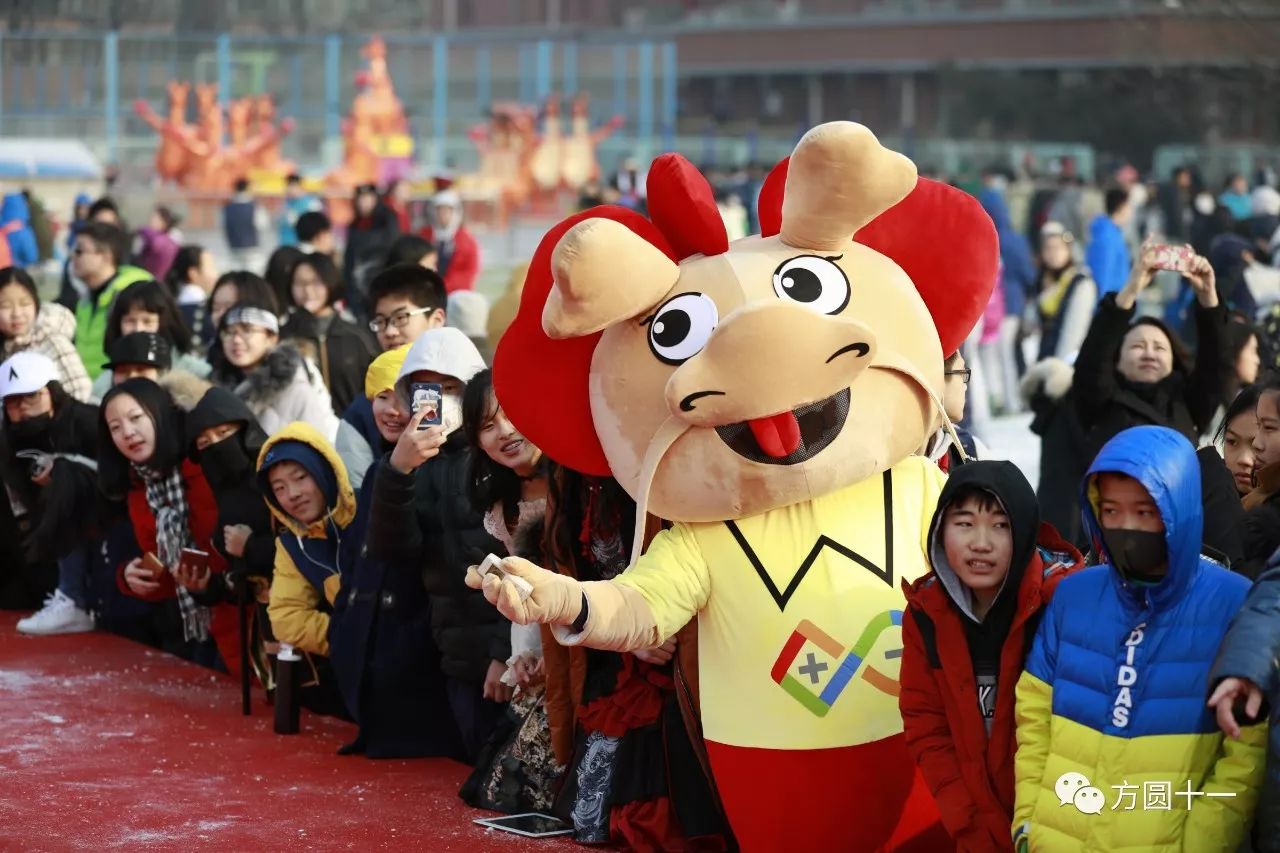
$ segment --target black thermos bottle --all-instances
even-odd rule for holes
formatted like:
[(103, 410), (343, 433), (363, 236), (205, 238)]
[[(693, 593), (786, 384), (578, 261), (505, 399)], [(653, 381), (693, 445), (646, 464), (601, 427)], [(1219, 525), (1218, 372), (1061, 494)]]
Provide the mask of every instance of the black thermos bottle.
[(300, 705), (298, 699), (299, 668), (302, 660), (301, 655), (291, 646), (282, 643), (277, 657), (275, 698), (274, 705), (274, 732), (283, 735), (300, 733)]

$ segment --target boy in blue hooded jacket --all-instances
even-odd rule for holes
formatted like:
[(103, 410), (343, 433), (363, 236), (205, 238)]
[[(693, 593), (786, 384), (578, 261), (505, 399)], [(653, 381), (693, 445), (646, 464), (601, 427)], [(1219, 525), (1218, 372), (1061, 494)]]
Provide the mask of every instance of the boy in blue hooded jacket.
[(1100, 564), (1063, 580), (1044, 616), (1016, 690), (1017, 741), (1014, 840), (1018, 849), (1073, 850), (1234, 851), (1247, 834), (1263, 775), (1264, 724), (1246, 725), (1239, 740), (1224, 739), (1205, 700), (1211, 664), (1229, 623), (1246, 596), (1248, 581), (1200, 555), (1203, 519), (1199, 468), (1193, 447), (1181, 434), (1164, 427), (1145, 426), (1124, 430), (1103, 447), (1084, 481), (1084, 517)]

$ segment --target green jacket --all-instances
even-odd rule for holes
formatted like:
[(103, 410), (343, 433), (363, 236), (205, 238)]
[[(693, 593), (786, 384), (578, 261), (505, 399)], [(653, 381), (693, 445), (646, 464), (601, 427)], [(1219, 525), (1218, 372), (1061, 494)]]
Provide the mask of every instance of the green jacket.
[(76, 307), (76, 324), (75, 345), (90, 379), (95, 378), (100, 374), (107, 359), (104, 350), (104, 339), (110, 310), (116, 296), (131, 284), (152, 279), (151, 273), (135, 266), (123, 265), (118, 268), (116, 275), (96, 293), (80, 299)]

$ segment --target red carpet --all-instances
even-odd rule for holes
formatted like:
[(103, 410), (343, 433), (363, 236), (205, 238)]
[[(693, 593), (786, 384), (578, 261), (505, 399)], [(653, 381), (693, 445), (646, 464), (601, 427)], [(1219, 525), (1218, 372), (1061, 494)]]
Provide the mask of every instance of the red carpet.
[(447, 760), (379, 761), (334, 755), (337, 748), (354, 737), (354, 726), (303, 713), (303, 734), (279, 737), (272, 732), (271, 710), (256, 690), (253, 717), (241, 716), (238, 682), (104, 632), (29, 639), (13, 630), (19, 614), (0, 613), (0, 850), (358, 850), (487, 851), (573, 847), (564, 840), (537, 840), (489, 831), (470, 823), (485, 814), (469, 809), (455, 796), (468, 768)]

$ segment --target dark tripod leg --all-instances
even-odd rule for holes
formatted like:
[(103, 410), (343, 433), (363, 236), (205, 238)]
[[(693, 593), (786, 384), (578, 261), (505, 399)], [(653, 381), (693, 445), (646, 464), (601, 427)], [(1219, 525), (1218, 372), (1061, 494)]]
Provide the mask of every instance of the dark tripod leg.
[(247, 614), (248, 601), (247, 596), (248, 578), (244, 578), (241, 583), (237, 585), (237, 605), (239, 620), (242, 714), (247, 716), (251, 714), (251, 673), (249, 647), (250, 637), (249, 622)]

